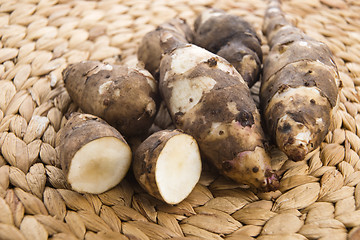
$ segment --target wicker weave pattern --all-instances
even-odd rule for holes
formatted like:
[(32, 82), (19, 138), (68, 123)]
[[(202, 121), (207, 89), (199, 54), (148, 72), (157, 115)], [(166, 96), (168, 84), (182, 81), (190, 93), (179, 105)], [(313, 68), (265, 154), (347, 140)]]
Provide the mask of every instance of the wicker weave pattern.
[[(253, 24), (260, 36), (266, 2), (261, 0), (218, 1), (208, 0), (192, 1), (178, 0), (174, 1), (118, 0), (88, 1), (54, 0), (0, 0), (0, 7), (0, 164), (0, 239), (164, 239), (169, 238), (186, 239), (335, 239), (360, 239), (360, 23), (360, 5), (358, 0), (283, 0), (283, 9), (297, 26), (313, 37), (326, 43), (334, 53), (343, 84), (340, 94), (340, 106), (335, 120), (336, 130), (329, 133), (321, 147), (310, 154), (305, 161), (293, 163), (277, 150), (273, 151), (274, 168), (282, 173), (281, 188), (276, 192), (257, 194), (238, 186), (215, 173), (209, 168), (204, 169), (200, 182), (189, 197), (177, 206), (169, 206), (149, 196), (129, 177), (111, 190), (100, 195), (80, 194), (70, 190), (60, 167), (54, 145), (56, 133), (66, 121), (66, 115), (76, 110), (63, 86), (61, 72), (69, 64), (88, 59), (131, 65), (136, 65), (136, 50), (142, 36), (159, 24), (175, 16), (183, 17), (191, 23), (199, 12), (209, 6), (221, 8), (231, 13), (243, 16)], [(268, 49), (263, 37), (265, 58)], [(257, 84), (252, 90), (255, 94), (258, 90)]]

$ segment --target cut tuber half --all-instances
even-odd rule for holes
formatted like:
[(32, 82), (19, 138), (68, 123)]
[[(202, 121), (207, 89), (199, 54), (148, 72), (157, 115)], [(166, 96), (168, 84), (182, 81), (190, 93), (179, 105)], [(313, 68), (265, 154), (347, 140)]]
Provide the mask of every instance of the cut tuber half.
[(72, 189), (78, 192), (97, 194), (105, 192), (118, 184), (124, 178), (127, 173), (131, 163), (132, 154), (129, 146), (118, 131), (99, 118), (88, 114), (79, 114), (77, 113), (72, 115), (63, 129), (59, 133), (57, 143), (59, 147), (60, 159), (63, 171), (66, 175), (67, 181), (71, 185)]
[(175, 204), (179, 203), (189, 195), (199, 180), (201, 173), (201, 159), (199, 149), (197, 143), (193, 137), (178, 130), (163, 130), (153, 134), (141, 143), (135, 154), (133, 168), (135, 177), (141, 186), (151, 195), (170, 204)]

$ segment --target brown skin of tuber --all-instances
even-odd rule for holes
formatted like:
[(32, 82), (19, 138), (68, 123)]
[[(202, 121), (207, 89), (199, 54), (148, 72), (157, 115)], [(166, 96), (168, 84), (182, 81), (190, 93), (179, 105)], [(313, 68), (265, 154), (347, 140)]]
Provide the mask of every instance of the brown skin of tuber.
[(268, 57), (264, 60), (263, 77), (264, 81), (266, 81), (277, 72), (279, 71), (288, 64), (297, 62), (302, 61), (318, 61), (331, 68), (335, 71), (336, 76), (333, 76), (338, 78), (337, 68), (332, 58), (332, 54), (326, 45), (320, 42), (313, 40), (309, 40), (302, 39), (289, 43), (281, 44), (277, 44), (272, 48)]
[(121, 132), (125, 137), (140, 135), (146, 133), (152, 124), (156, 113), (159, 95), (158, 95), (156, 83), (152, 76), (145, 70), (129, 68), (124, 66), (104, 64), (96, 61), (86, 61), (68, 66), (63, 72), (65, 86), (71, 98), (84, 112), (96, 115), (102, 118)]
[(248, 48), (242, 43), (237, 41), (238, 40), (233, 40), (222, 47), (217, 53), (220, 56), (224, 58), (232, 64), (237, 70), (248, 84), (249, 87), (253, 85), (255, 80), (259, 78), (261, 71), (261, 62), (259, 58), (255, 52)]

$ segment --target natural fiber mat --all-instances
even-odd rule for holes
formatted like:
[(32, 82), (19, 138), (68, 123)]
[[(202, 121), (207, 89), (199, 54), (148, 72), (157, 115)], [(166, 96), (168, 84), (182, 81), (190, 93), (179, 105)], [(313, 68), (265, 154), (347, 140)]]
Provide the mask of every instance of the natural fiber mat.
[(60, 166), (54, 146), (55, 136), (66, 120), (65, 116), (77, 109), (64, 89), (61, 72), (69, 64), (88, 59), (135, 65), (137, 47), (143, 35), (159, 24), (177, 15), (192, 23), (197, 15), (207, 7), (215, 7), (242, 16), (253, 24), (262, 38), (265, 55), (268, 50), (261, 29), (266, 2), (261, 0), (201, 0), (197, 1), (133, 0), (76, 1), (68, 0), (0, 0), (0, 149), (0, 239), (164, 239), (168, 238), (191, 239), (360, 239), (360, 39), (360, 2), (356, 0), (283, 0), (282, 7), (291, 21), (311, 36), (326, 43), (334, 54), (343, 84), (340, 94), (341, 104), (335, 120), (337, 129), (329, 133), (320, 148), (310, 154), (305, 161), (292, 162), (274, 148), (273, 155), (274, 168), (282, 174), (280, 190), (268, 193), (255, 193), (239, 186), (220, 176), (209, 168), (204, 169), (199, 183), (188, 198), (176, 206), (167, 205), (151, 197), (140, 188), (130, 175), (114, 188), (100, 195), (80, 194), (69, 189)]

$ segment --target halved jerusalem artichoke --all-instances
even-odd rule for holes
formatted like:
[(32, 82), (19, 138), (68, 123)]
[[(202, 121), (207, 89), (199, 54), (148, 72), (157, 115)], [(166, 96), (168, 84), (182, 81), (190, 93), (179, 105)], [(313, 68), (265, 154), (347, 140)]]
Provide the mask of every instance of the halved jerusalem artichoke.
[(170, 204), (177, 204), (186, 198), (191, 192), (199, 180), (201, 172), (201, 159), (198, 146), (196, 141), (193, 137), (178, 130), (162, 130), (153, 134), (140, 144), (134, 155), (133, 171), (136, 178), (140, 185), (151, 195)]
[(132, 157), (132, 153), (129, 146), (120, 133), (116, 129), (112, 127), (103, 120), (93, 115), (87, 114), (74, 113), (70, 117), (65, 126), (59, 132), (57, 136), (56, 143), (58, 150), (62, 168), (66, 176), (68, 182), (75, 191), (83, 193), (87, 193), (98, 194), (106, 191), (117, 185), (125, 176), (130, 166)]

